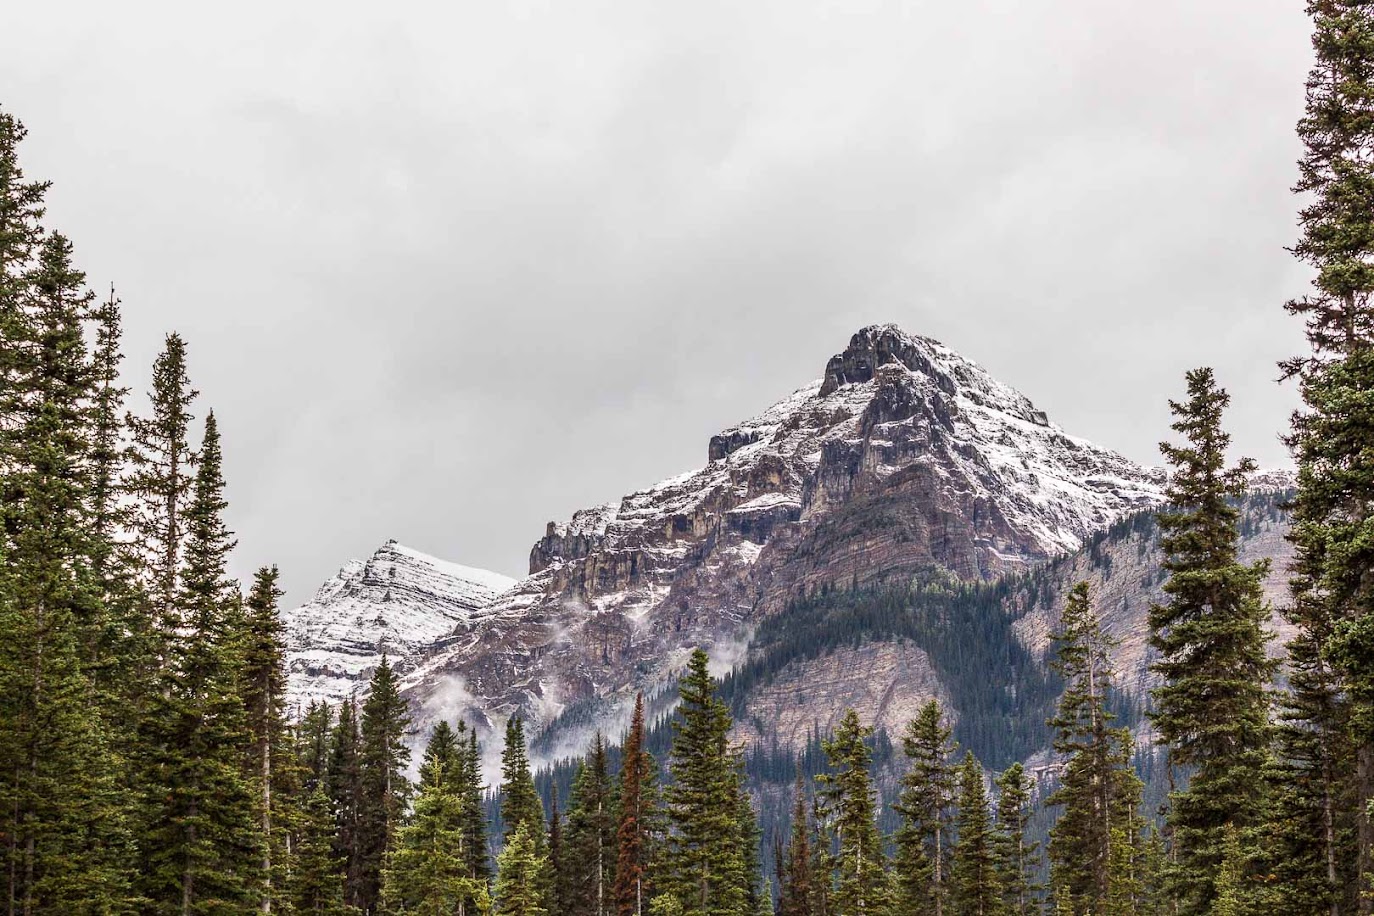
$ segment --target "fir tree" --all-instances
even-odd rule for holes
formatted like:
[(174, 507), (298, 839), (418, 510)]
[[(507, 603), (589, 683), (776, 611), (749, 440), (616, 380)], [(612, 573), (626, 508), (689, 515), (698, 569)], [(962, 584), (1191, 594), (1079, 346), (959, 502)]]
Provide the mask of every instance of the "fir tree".
[(416, 800), (413, 818), (399, 833), (385, 871), (384, 896), (387, 913), (421, 916), (449, 916), (482, 913), (488, 910), (486, 885), (471, 877), (465, 852), (462, 800), (457, 779), (450, 769), (461, 765), (460, 759), (452, 753), (452, 730), (445, 728), (435, 730), (426, 752), (427, 779), (422, 785)]
[(1275, 667), (1266, 654), (1268, 609), (1262, 596), (1268, 561), (1246, 564), (1238, 561), (1238, 511), (1231, 502), (1244, 494), (1254, 463), (1247, 459), (1228, 469), (1225, 456), (1230, 439), (1220, 424), (1230, 396), (1216, 386), (1211, 369), (1189, 371), (1187, 402), (1170, 402), (1175, 418), (1173, 429), (1186, 439), (1183, 445), (1164, 443), (1160, 447), (1173, 470), (1167, 494), (1171, 508), (1158, 516), (1169, 579), (1163, 587), (1170, 601), (1150, 608), (1151, 644), (1160, 654), (1154, 668), (1164, 683), (1153, 691), (1154, 707), (1151, 716), (1161, 742), (1169, 747), (1170, 762), (1191, 774), (1187, 788), (1172, 793), (1168, 815), (1176, 860), (1172, 893), (1180, 913), (1201, 915), (1210, 909), (1227, 826), (1251, 827), (1264, 812), (1263, 779), (1270, 741), (1268, 689)]
[[(488, 844), (488, 828), (484, 803), (485, 787), (482, 781), (481, 754), (475, 727), (470, 729), (460, 722), (459, 744), (467, 749), (461, 756), (458, 784), (458, 792), (462, 801), (464, 832), (464, 844), (470, 876), (485, 886), (490, 882), (491, 874), (490, 854)], [(467, 735), (466, 742), (462, 739), (465, 730)]]
[(620, 789), (620, 817), (616, 835), (617, 851), (614, 891), (614, 903), (617, 916), (644, 916), (651, 894), (646, 893), (646, 872), (648, 864), (649, 841), (648, 834), (650, 820), (645, 805), (645, 784), (649, 777), (651, 759), (643, 749), (644, 733), (644, 713), (643, 696), (637, 694), (629, 732), (623, 747)]
[(344, 888), (345, 900), (350, 906), (361, 907), (361, 848), (359, 840), (359, 822), (362, 793), (362, 774), (360, 758), (361, 737), (359, 732), (356, 698), (351, 698), (341, 705), (338, 720), (332, 737), (327, 774), (327, 787), (336, 821), (335, 842), (335, 854), (344, 864), (345, 877)]
[(1031, 785), (1020, 762), (1009, 767), (995, 780), (998, 790), (995, 845), (997, 868), (1006, 911), (1013, 916), (1032, 916), (1041, 910), (1035, 878), (1040, 869), (1039, 844), (1027, 839), (1032, 811)]
[(245, 606), (241, 692), (248, 719), (250, 771), (258, 793), (258, 820), (264, 844), (262, 872), (268, 884), (262, 898), (262, 912), (269, 913), (278, 895), (279, 882), (274, 882), (274, 861), (276, 871), (285, 871), (285, 859), (289, 848), (284, 830), (274, 830), (274, 820), (281, 822), (287, 818), (279, 816), (288, 803), (284, 789), (288, 733), (284, 717), (285, 675), (283, 637), (278, 605), (282, 592), (278, 587), (279, 572), (274, 566), (259, 568)]
[(1112, 642), (1102, 629), (1091, 603), (1086, 581), (1072, 589), (1061, 616), (1060, 631), (1052, 635), (1058, 647), (1053, 667), (1067, 685), (1055, 717), (1049, 721), (1056, 732), (1054, 748), (1067, 759), (1059, 788), (1047, 800), (1047, 804), (1064, 808), (1050, 832), (1051, 885), (1056, 905), (1075, 914), (1101, 914), (1117, 912), (1113, 907), (1122, 896), (1121, 888), (1133, 882), (1132, 872), (1123, 869), (1122, 846), (1132, 848), (1140, 827), (1137, 815), (1141, 783), (1130, 767), (1131, 740), (1129, 730), (1112, 727), (1107, 706), (1113, 678), (1109, 657)]
[(418, 790), (422, 792), (427, 789), (433, 788), (445, 781), (457, 783), (463, 763), (461, 756), (465, 749), (459, 746), (455, 732), (446, 720), (440, 720), (433, 728), (424, 752), (419, 772)]
[(527, 819), (522, 821), (508, 839), (497, 861), (497, 872), (494, 913), (498, 916), (548, 916), (546, 878), (548, 863), (540, 848), (543, 844), (536, 837), (534, 822)]
[(297, 756), (306, 770), (306, 789), (311, 792), (316, 785), (326, 785), (333, 731), (333, 710), (326, 701), (311, 700), (297, 728)]
[(954, 771), (950, 762), (956, 750), (939, 703), (930, 699), (920, 710), (917, 717), (909, 723), (903, 737), (903, 749), (911, 765), (902, 780), (902, 791), (896, 809), (903, 817), (898, 830), (894, 888), (894, 913), (898, 916), (942, 916), (948, 894), (948, 872), (947, 855), (954, 788)]
[(732, 722), (727, 708), (716, 696), (716, 684), (709, 674), (707, 654), (699, 648), (691, 656), (686, 672), (679, 682), (681, 700), (674, 729), (670, 766), (673, 780), (667, 791), (669, 820), (671, 827), (666, 873), (660, 885), (684, 916), (743, 916), (748, 898), (745, 861), (739, 834), (738, 808), (739, 776), (736, 753), (727, 740)]
[(549, 864), (550, 880), (549, 906), (555, 913), (567, 913), (568, 902), (573, 895), (572, 886), (573, 876), (564, 855), (562, 819), (557, 783), (552, 786), (547, 849), (547, 857)]
[(861, 726), (857, 713), (850, 708), (844, 715), (832, 738), (823, 743), (829, 771), (819, 776), (823, 818), (837, 837), (833, 907), (837, 916), (858, 916), (885, 912), (889, 899), (885, 870), (886, 862), (876, 824), (876, 795), (870, 772), (872, 754), (867, 742), (873, 729)]
[(1004, 890), (999, 879), (997, 864), (997, 841), (992, 822), (982, 767), (969, 751), (958, 771), (958, 791), (957, 842), (952, 851), (951, 872), (951, 899), (955, 911), (962, 916), (993, 916), (1004, 913)]
[(133, 443), (129, 453), (131, 468), (125, 488), (138, 500), (132, 523), (135, 542), (143, 546), (142, 568), (153, 611), (153, 631), (166, 641), (177, 624), (175, 607), (184, 541), (183, 523), (196, 457), (189, 447), (188, 437), (192, 416), (188, 409), (198, 393), (191, 388), (186, 369), (185, 344), (178, 334), (169, 334), (163, 350), (154, 363), (151, 396), (152, 416), (145, 420), (131, 414), (125, 419)]
[(544, 811), (532, 777), (522, 719), (513, 715), (507, 722), (502, 756), (501, 815), (507, 842), (522, 825), (529, 825), (528, 834), (538, 853), (543, 856), (543, 839), (545, 828)]
[(579, 767), (568, 808), (567, 837), (563, 870), (568, 877), (567, 890), (559, 902), (567, 916), (607, 916), (613, 910), (612, 887), (617, 819), (617, 807), (604, 741), (598, 732), (589, 754)]
[(778, 855), (779, 881), (779, 896), (777, 916), (811, 916), (814, 893), (813, 854), (811, 847), (811, 826), (808, 819), (805, 786), (799, 769), (793, 791), (792, 827), (789, 841), (782, 855)]
[(296, 835), (293, 866), (289, 879), (289, 895), (295, 916), (349, 916), (357, 911), (344, 903), (346, 861), (339, 855), (333, 843), (337, 828), (324, 782), (318, 782), (303, 803), (301, 822)]
[(185, 512), (185, 565), (175, 603), (176, 639), (161, 708), (155, 711), (161, 756), (156, 787), (155, 818), (148, 852), (147, 891), (154, 912), (188, 914), (213, 913), (258, 906), (266, 878), (261, 869), (264, 852), (255, 796), (244, 767), (243, 749), (250, 744), (250, 732), (240, 688), (243, 668), (240, 599), (224, 568), (234, 542), (223, 521), (224, 503), (220, 445), (214, 413), (208, 414), (193, 494)]
[(358, 762), (360, 771), (357, 834), (358, 860), (358, 905), (366, 915), (374, 912), (380, 897), (382, 870), (407, 807), (410, 787), (405, 775), (410, 753), (403, 739), (410, 721), (405, 700), (400, 696), (397, 682), (388, 659), (384, 655), (370, 681), (368, 695), (361, 710), (359, 755)]
[[(1295, 191), (1306, 196), (1295, 255), (1316, 271), (1311, 294), (1287, 303), (1287, 311), (1304, 319), (1311, 352), (1284, 363), (1285, 376), (1298, 379), (1304, 407), (1295, 413), (1288, 441), (1298, 467), (1298, 492), (1293, 508), (1291, 538), (1296, 547), (1292, 603), (1285, 613), (1300, 631), (1290, 648), (1292, 698), (1285, 752), (1296, 787), (1287, 800), (1291, 813), (1316, 827), (1307, 843), (1289, 843), (1284, 855), (1309, 866), (1290, 880), (1304, 891), (1290, 902), (1296, 907), (1371, 910), (1374, 843), (1368, 802), (1374, 797), (1374, 575), (1374, 453), (1367, 447), (1374, 434), (1374, 315), (1374, 237), (1368, 226), (1374, 207), (1374, 126), (1367, 115), (1374, 97), (1374, 10), (1360, 0), (1309, 0), (1315, 58), (1307, 83), (1307, 109), (1297, 128), (1304, 147)], [(1346, 838), (1354, 827), (1354, 847)]]

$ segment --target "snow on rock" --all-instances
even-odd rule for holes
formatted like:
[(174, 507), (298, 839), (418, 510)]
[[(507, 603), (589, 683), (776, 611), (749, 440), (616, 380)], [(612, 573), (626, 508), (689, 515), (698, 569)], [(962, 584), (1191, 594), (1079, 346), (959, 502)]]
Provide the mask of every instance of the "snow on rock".
[(282, 614), (287, 634), (288, 702), (299, 707), (316, 698), (337, 702), (356, 690), (361, 693), (384, 653), (403, 672), (413, 667), (418, 655), (459, 626), (480, 618), (496, 596), (510, 588), (516, 581), (496, 573), (447, 562), (389, 540), (365, 561), (351, 560), (324, 583), (310, 602)]

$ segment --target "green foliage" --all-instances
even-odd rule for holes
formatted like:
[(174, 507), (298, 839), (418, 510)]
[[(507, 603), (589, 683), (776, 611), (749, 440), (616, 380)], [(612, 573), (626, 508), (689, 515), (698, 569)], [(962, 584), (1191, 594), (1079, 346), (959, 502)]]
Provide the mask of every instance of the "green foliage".
[(526, 820), (521, 822), (507, 840), (497, 862), (497, 872), (494, 913), (498, 916), (550, 916), (547, 904), (547, 880), (548, 862), (541, 850), (542, 845), (532, 821)]
[(1028, 832), (1033, 809), (1032, 784), (1022, 765), (1017, 762), (997, 777), (996, 830), (994, 844), (997, 873), (1002, 890), (1005, 911), (1012, 916), (1029, 916), (1040, 913), (1039, 887), (1035, 880), (1040, 871), (1039, 844), (1028, 840)]
[(665, 873), (659, 885), (679, 905), (684, 916), (745, 916), (749, 895), (745, 857), (754, 853), (743, 848), (738, 813), (741, 774), (738, 755), (727, 739), (732, 722), (727, 707), (716, 697), (715, 684), (709, 673), (706, 652), (696, 649), (679, 684), (681, 695), (670, 762), (672, 781), (667, 790), (669, 824), (671, 829)]
[(890, 901), (885, 857), (876, 824), (876, 794), (870, 775), (871, 752), (865, 740), (873, 729), (861, 726), (857, 713), (851, 709), (845, 713), (831, 740), (824, 744), (832, 772), (820, 777), (821, 822), (828, 833), (835, 837), (833, 906), (838, 914), (883, 913)]
[(954, 801), (954, 772), (950, 762), (956, 749), (939, 703), (932, 699), (922, 707), (915, 719), (909, 722), (903, 737), (903, 748), (909, 763), (896, 809), (903, 818), (896, 835), (895, 916), (938, 916), (944, 912), (949, 892), (948, 852), (951, 841), (952, 808)]
[(407, 807), (411, 788), (405, 774), (410, 754), (404, 739), (410, 720), (405, 701), (401, 698), (394, 672), (384, 655), (370, 682), (368, 695), (362, 706), (358, 757), (359, 789), (357, 812), (357, 870), (358, 906), (370, 913), (380, 898), (383, 868)]
[(998, 867), (997, 842), (981, 765), (970, 751), (957, 772), (958, 791), (957, 842), (952, 851), (950, 895), (954, 911), (965, 916), (997, 916), (1004, 913), (1004, 892)]
[(609, 770), (605, 742), (598, 732), (589, 754), (580, 767), (569, 802), (566, 836), (562, 857), (561, 869), (566, 878), (565, 890), (559, 895), (560, 910), (568, 916), (607, 916), (614, 908), (613, 886), (616, 860), (616, 836), (619, 817), (618, 800)]

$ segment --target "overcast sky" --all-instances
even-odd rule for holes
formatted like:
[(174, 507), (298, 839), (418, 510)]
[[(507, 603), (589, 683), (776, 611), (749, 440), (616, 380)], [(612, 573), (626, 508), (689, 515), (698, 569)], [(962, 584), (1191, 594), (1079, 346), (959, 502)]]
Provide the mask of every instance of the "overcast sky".
[(1275, 384), (1275, 361), (1301, 347), (1299, 328), (1280, 309), (1308, 277), (1282, 249), (1295, 238), (1292, 185), (1309, 36), (1299, 0), (895, 0), (371, 2), (77, 3), (7, 3), (0, 32), (0, 103), (30, 128), (21, 156), (29, 176), (53, 179), (48, 223), (70, 235), (94, 286), (115, 282), (124, 301), (129, 375), (142, 409), (149, 365), (168, 329), (188, 338), (193, 379), (224, 431), (238, 574), (275, 560), (296, 603), (343, 562), (393, 538), (449, 559), (519, 575), (545, 522), (704, 463), (708, 436), (813, 379), (860, 325), (887, 320), (942, 340), (1024, 392), (1065, 429), (1152, 464), (1185, 368), (1211, 363), (1232, 393), (1236, 446), (1269, 466), (1288, 461), (1277, 437), (1295, 397)]

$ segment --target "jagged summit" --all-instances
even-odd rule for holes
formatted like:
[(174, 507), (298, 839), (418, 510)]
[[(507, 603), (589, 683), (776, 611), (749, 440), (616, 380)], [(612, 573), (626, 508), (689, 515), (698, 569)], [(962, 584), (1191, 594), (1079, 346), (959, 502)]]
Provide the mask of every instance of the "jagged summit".
[(416, 653), (450, 632), (457, 624), (470, 622), (516, 581), (497, 573), (449, 563), (389, 539), (366, 560), (351, 560), (321, 586), (311, 601), (282, 615), (287, 631), (289, 690), (293, 698), (341, 699), (362, 685), (385, 653), (404, 671), (411, 664)]

